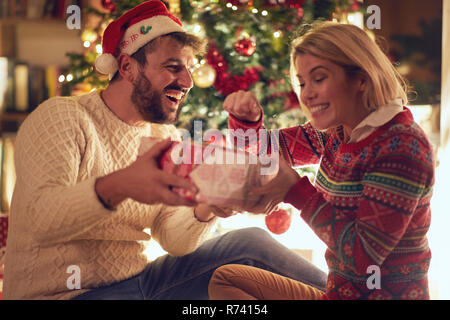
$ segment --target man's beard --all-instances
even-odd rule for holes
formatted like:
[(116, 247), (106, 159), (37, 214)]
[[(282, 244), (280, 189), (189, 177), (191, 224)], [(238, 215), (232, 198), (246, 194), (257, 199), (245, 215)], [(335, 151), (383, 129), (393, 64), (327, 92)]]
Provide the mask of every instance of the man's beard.
[[(181, 104), (184, 100), (186, 95), (182, 99), (179, 104), (176, 112), (175, 119), (169, 119), (168, 114), (164, 112), (163, 101), (163, 92), (159, 93), (153, 90), (150, 81), (145, 75), (139, 74), (138, 78), (133, 84), (133, 89), (131, 99), (140, 115), (142, 116), (144, 120), (154, 123), (169, 124), (177, 123), (181, 109)], [(186, 91), (174, 84), (165, 88), (165, 90), (173, 89), (181, 91)]]

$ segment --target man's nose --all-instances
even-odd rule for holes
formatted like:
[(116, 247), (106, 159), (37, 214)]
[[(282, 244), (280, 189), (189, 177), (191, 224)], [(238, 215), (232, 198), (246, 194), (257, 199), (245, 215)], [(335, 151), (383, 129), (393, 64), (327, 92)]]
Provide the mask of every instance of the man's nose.
[(187, 68), (185, 68), (177, 75), (179, 76), (178, 83), (181, 86), (185, 89), (190, 90), (193, 86), (193, 80), (191, 74)]

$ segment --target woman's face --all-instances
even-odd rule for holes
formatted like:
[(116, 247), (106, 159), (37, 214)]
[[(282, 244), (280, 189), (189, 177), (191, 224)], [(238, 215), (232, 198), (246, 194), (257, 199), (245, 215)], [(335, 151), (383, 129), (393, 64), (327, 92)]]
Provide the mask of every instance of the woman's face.
[(361, 77), (353, 79), (349, 79), (342, 67), (328, 60), (322, 59), (309, 54), (299, 54), (295, 60), (295, 66), (300, 87), (300, 99), (303, 105), (308, 118), (316, 129), (320, 130), (324, 130), (338, 126), (343, 125), (345, 131), (349, 135), (354, 127), (356, 127), (370, 112), (363, 107), (361, 96), (364, 86), (364, 81)]

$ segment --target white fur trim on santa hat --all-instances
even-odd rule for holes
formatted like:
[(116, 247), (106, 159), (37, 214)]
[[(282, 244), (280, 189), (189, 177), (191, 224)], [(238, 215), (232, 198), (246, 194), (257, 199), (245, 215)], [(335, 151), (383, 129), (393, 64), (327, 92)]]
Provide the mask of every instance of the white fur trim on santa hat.
[(118, 69), (118, 64), (116, 58), (111, 54), (107, 53), (103, 53), (96, 58), (95, 67), (97, 71), (103, 74), (108, 75), (106, 74), (113, 75)]
[(173, 20), (167, 16), (161, 15), (146, 19), (134, 24), (127, 29), (119, 45), (121, 52), (131, 55), (152, 40), (162, 35), (174, 32), (185, 32), (181, 26)]

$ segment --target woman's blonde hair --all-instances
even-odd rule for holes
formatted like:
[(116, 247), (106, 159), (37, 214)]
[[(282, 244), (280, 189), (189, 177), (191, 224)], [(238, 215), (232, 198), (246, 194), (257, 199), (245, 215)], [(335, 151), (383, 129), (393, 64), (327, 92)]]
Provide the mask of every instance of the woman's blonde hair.
[(329, 22), (318, 22), (312, 25), (310, 29), (304, 34), (292, 41), (291, 62), (291, 80), (294, 90), (300, 99), (300, 88), (295, 69), (295, 60), (299, 54), (310, 54), (320, 58), (328, 60), (344, 68), (348, 76), (361, 75), (366, 81), (366, 85), (362, 97), (364, 107), (372, 111), (385, 104), (400, 97), (404, 106), (408, 103), (407, 92), (407, 84), (375, 41), (371, 39), (365, 31), (354, 25), (341, 24), (327, 21)]

